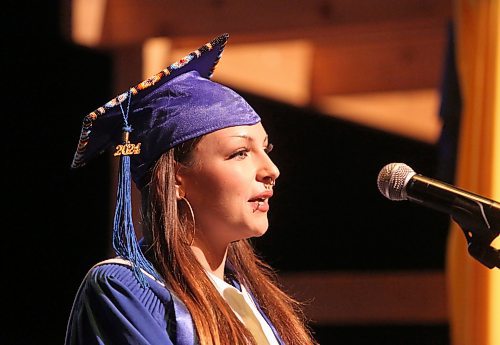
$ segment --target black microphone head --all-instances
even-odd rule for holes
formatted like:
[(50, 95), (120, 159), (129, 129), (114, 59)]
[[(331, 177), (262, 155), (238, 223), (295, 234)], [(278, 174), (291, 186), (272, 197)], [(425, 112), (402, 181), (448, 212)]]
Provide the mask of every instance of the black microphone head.
[(412, 168), (403, 163), (390, 163), (383, 167), (379, 173), (377, 181), (378, 188), (381, 193), (390, 200), (399, 201), (407, 199), (406, 186), (411, 177), (416, 174)]

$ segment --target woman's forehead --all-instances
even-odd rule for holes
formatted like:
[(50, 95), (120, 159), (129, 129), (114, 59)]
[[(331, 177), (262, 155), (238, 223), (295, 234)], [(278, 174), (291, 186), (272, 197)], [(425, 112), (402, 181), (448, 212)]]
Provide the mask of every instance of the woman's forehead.
[(229, 127), (218, 130), (204, 136), (204, 137), (200, 143), (204, 141), (208, 142), (212, 141), (217, 142), (227, 142), (240, 139), (241, 140), (246, 140), (251, 142), (256, 141), (254, 142), (260, 143), (267, 138), (267, 134), (261, 123), (258, 123), (254, 125), (248, 125)]

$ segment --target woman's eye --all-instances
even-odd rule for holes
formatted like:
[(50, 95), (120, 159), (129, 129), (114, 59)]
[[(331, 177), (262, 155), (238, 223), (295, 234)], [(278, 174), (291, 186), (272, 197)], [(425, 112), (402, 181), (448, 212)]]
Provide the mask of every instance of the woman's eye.
[(241, 149), (237, 151), (230, 155), (229, 159), (237, 158), (241, 159), (246, 157), (247, 155), (248, 157), (248, 149)]

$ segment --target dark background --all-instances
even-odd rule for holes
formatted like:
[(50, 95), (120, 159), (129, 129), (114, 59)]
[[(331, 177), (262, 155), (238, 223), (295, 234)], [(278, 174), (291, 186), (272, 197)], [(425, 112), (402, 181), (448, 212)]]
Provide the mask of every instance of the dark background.
[[(61, 37), (59, 5), (56, 1), (41, 4), (6, 1), (2, 12), (3, 34), (2, 60), (3, 76), (1, 133), (3, 137), (4, 215), (4, 278), (4, 317), (8, 322), (2, 327), (0, 343), (5, 344), (62, 344), (72, 301), (81, 280), (90, 266), (108, 255), (110, 235), (110, 164), (106, 155), (100, 156), (83, 169), (73, 170), (69, 168), (77, 141), (83, 116), (112, 97), (112, 62), (109, 54), (71, 45)], [(404, 162), (420, 173), (433, 177), (438, 163), (438, 147), (366, 128), (319, 114), (310, 109), (299, 109), (251, 95), (242, 93), (261, 115), (275, 147), (272, 156), (281, 171), (270, 215), (271, 230), (255, 243), (259, 251), (278, 271), (328, 271), (440, 270), (444, 268), (445, 246), (449, 221), (446, 216), (406, 203), (395, 203), (384, 198), (377, 190), (376, 179), (381, 168), (389, 162)], [(448, 324), (435, 325), (375, 325), (315, 327), (317, 338), (322, 344), (448, 344)]]

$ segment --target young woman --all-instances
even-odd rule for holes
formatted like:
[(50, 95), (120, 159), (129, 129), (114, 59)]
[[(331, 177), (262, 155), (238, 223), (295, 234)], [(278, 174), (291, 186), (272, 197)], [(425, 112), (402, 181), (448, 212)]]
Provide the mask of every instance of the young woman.
[[(117, 257), (94, 265), (84, 279), (75, 299), (67, 329), (65, 344), (314, 344), (298, 302), (282, 291), (271, 268), (255, 254), (248, 239), (261, 236), (268, 230), (269, 203), (279, 171), (268, 155), (272, 147), (259, 117), (247, 102), (231, 89), (211, 81), (210, 77), (226, 43), (228, 35), (222, 35), (156, 75), (114, 99), (85, 118), (73, 167), (79, 167), (111, 145), (116, 145), (115, 155), (120, 156), (121, 164), (113, 237), (113, 242)], [(130, 175), (142, 193), (142, 239), (138, 245), (131, 217), (130, 190)]]

